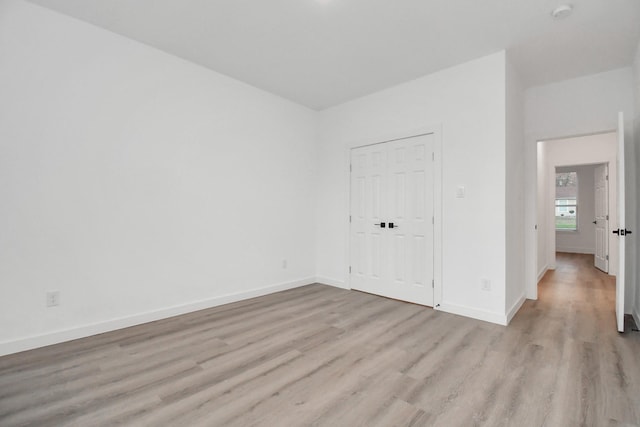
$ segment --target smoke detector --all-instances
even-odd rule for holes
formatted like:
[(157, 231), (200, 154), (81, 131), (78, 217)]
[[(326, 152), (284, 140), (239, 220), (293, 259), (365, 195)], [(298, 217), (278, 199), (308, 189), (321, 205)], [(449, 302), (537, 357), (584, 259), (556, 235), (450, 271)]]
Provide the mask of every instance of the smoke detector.
[(557, 20), (562, 19), (568, 17), (572, 12), (573, 8), (574, 7), (568, 4), (564, 4), (559, 6), (551, 12), (552, 17)]

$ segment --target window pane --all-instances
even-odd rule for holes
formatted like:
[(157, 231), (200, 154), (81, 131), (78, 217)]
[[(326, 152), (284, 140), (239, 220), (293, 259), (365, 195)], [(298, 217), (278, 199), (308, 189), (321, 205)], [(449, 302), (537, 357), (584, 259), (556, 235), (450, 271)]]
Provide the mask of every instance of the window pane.
[(556, 229), (561, 230), (577, 230), (577, 207), (556, 207), (555, 217)]
[(556, 194), (555, 221), (557, 230), (577, 230), (577, 204), (578, 182), (576, 172), (565, 172), (563, 173), (556, 173)]
[(556, 199), (568, 199), (577, 200), (577, 185), (578, 187), (577, 172), (567, 172), (565, 173), (556, 173)]

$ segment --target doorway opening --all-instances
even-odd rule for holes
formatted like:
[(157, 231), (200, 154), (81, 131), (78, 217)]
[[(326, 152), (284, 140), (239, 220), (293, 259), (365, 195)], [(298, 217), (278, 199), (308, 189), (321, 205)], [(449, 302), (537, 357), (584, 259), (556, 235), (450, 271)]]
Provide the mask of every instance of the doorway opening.
[(609, 163), (600, 163), (598, 164), (555, 166), (555, 175), (554, 223), (556, 238), (555, 252), (592, 255), (594, 266), (605, 273), (609, 272), (609, 243), (610, 206), (615, 205), (615, 191), (611, 192), (609, 186)]
[[(538, 222), (539, 226), (538, 241), (539, 258), (538, 263), (539, 277), (547, 270), (556, 268), (556, 250), (565, 248), (567, 252), (576, 252), (595, 253), (595, 232), (595, 227), (589, 227), (587, 223), (595, 221), (595, 205), (591, 209), (588, 202), (586, 216), (580, 209), (579, 205), (571, 216), (575, 215), (576, 225), (579, 231), (573, 230), (556, 230), (561, 224), (556, 224), (556, 213), (560, 214), (560, 207), (556, 208), (557, 201), (556, 194), (557, 173), (581, 172), (579, 178), (587, 179), (587, 174), (595, 174), (595, 165), (606, 165), (609, 188), (605, 215), (609, 215), (611, 226), (616, 225), (618, 199), (616, 190), (618, 186), (617, 172), (617, 132), (609, 132), (600, 134), (557, 139), (538, 142)], [(608, 233), (606, 238), (608, 247), (609, 262), (607, 268), (609, 274), (616, 275), (618, 260), (617, 241), (615, 235)], [(586, 188), (593, 192), (593, 198), (595, 203), (595, 175), (589, 178)], [(581, 237), (594, 239), (593, 250), (585, 243), (581, 243)], [(570, 227), (566, 220), (564, 226)], [(584, 202), (586, 192), (582, 198)]]
[[(606, 200), (608, 207), (604, 214), (608, 219), (597, 232), (601, 241), (600, 254), (606, 262), (594, 259), (594, 264), (599, 261), (600, 270), (607, 270), (610, 275), (615, 276), (615, 299), (612, 309), (615, 313), (618, 331), (624, 331), (624, 259), (623, 242), (614, 233), (619, 230), (619, 223), (624, 221), (624, 181), (620, 177), (624, 172), (624, 146), (622, 116), (618, 131), (576, 137), (552, 139), (538, 142), (537, 151), (538, 196), (537, 207), (539, 230), (537, 244), (538, 248), (538, 282), (548, 270), (555, 270), (557, 266), (556, 250), (567, 235), (562, 233), (575, 233), (575, 230), (557, 230), (556, 214), (562, 211), (557, 206), (556, 188), (557, 174), (569, 173), (568, 164), (574, 169), (579, 165), (587, 166), (597, 164), (598, 172), (603, 174), (608, 183)], [(568, 210), (572, 210), (576, 217), (575, 221), (563, 221), (566, 227), (579, 226), (578, 218), (580, 210), (579, 204), (564, 200), (565, 204), (572, 203)], [(595, 193), (596, 170), (594, 168), (594, 199)], [(600, 222), (594, 217), (595, 227)], [(604, 196), (600, 194), (600, 199), (604, 201)]]

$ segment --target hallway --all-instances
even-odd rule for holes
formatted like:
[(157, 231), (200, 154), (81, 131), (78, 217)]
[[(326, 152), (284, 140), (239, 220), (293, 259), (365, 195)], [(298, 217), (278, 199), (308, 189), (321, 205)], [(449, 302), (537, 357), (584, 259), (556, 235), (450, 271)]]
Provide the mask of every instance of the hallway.
[(558, 253), (556, 270), (548, 271), (538, 285), (538, 301), (527, 301), (510, 326), (526, 329), (532, 343), (542, 346), (541, 350), (548, 358), (549, 366), (539, 372), (536, 382), (554, 381), (557, 389), (548, 391), (547, 398), (555, 402), (550, 406), (558, 411), (550, 425), (638, 425), (640, 419), (640, 333), (631, 330), (631, 324), (627, 323), (625, 335), (616, 332), (615, 305), (615, 278), (594, 268), (593, 255)]
[(594, 255), (566, 253), (557, 253), (556, 269), (548, 271), (538, 285), (538, 300), (535, 304), (536, 308), (543, 310), (547, 318), (564, 323), (564, 333), (573, 338), (591, 342), (595, 342), (603, 336), (617, 337), (615, 311), (615, 277), (602, 272), (594, 267)]

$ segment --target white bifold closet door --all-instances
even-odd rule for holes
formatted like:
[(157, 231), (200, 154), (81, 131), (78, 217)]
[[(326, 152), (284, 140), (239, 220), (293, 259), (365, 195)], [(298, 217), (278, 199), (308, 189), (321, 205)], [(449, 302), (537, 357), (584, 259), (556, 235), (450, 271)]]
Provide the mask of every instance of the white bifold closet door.
[(433, 160), (434, 136), (429, 134), (352, 149), (351, 155), (350, 282), (353, 289), (433, 307), (434, 245), (434, 165)]

